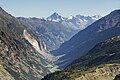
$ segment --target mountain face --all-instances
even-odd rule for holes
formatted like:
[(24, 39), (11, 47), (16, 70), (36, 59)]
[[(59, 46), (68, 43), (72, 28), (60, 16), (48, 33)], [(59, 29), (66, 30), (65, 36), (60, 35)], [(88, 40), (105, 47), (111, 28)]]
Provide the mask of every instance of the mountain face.
[(111, 38), (115, 36), (119, 36), (120, 34), (120, 10), (116, 10), (112, 12), (108, 15), (100, 19), (89, 26), (85, 29), (81, 31), (74, 36), (68, 41), (61, 45), (60, 48), (54, 51), (51, 52), (56, 56), (65, 55), (63, 56), (57, 61), (56, 60), (56, 65), (57, 65), (61, 68), (59, 69), (63, 69), (73, 61), (83, 55), (84, 55), (90, 50), (97, 44), (100, 42), (101, 42), (107, 39)]
[(85, 55), (80, 57), (80, 58), (76, 60), (68, 66), (67, 66), (65, 70), (53, 73), (44, 77), (43, 80), (47, 80), (47, 79), (51, 80), (55, 79), (53, 80), (66, 80), (64, 79), (71, 80), (114, 80), (112, 79), (117, 80), (119, 80), (120, 78), (120, 76), (117, 74), (120, 74), (120, 36), (115, 36), (117, 37), (114, 37), (110, 39), (106, 40), (103, 42), (99, 43), (93, 48)]
[(101, 16), (100, 15), (90, 16), (86, 16), (80, 15), (72, 16), (72, 15), (68, 17), (63, 17), (57, 13), (56, 12), (54, 13), (45, 20), (56, 22), (58, 22), (62, 24), (67, 27), (72, 28), (74, 30), (81, 30), (85, 28), (89, 25), (96, 21), (97, 20), (101, 18)]
[(116, 63), (120, 63), (120, 36), (116, 36), (118, 37), (114, 37), (110, 39), (106, 40), (105, 41), (98, 44), (87, 53), (86, 55), (82, 56), (78, 59), (71, 63), (66, 69), (71, 69), (69, 70), (74, 69), (72, 70), (77, 69), (78, 69), (84, 66), (85, 67), (91, 67), (96, 66), (101, 64), (105, 64), (108, 63), (106, 64)]
[(43, 45), (44, 43), (44, 48), (48, 50), (49, 51), (59, 48), (60, 45), (64, 42), (70, 39), (77, 31), (74, 30), (66, 27), (60, 23), (53, 22), (47, 21), (43, 19), (35, 18), (26, 18), (21, 17), (17, 18), (24, 26), (27, 30), (31, 31), (39, 40), (40, 41), (41, 41)]
[(50, 73), (50, 69), (54, 66), (50, 60), (51, 57), (44, 57), (47, 55), (51, 56), (44, 50), (43, 46), (44, 45), (39, 42), (37, 37), (32, 34), (32, 32), (27, 31), (21, 23), (14, 17), (6, 12), (1, 8), (0, 9), (0, 79), (3, 80), (39, 80), (44, 76), (49, 73)]

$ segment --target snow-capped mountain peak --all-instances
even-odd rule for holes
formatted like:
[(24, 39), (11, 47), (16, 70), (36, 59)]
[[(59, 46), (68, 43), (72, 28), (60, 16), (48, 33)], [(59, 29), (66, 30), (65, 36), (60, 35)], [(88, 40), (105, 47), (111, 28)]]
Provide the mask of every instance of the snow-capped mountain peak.
[(99, 19), (103, 16), (99, 15), (95, 15), (91, 17), (93, 18), (92, 19), (98, 20)]
[(63, 17), (56, 12), (54, 12), (51, 16), (47, 17), (47, 20), (56, 22), (60, 22), (64, 20), (64, 17)]
[(70, 15), (67, 19), (73, 19), (74, 16)]
[(81, 30), (85, 28), (89, 25), (96, 21), (97, 20), (101, 18), (101, 16), (99, 15), (90, 16), (78, 15), (74, 16), (70, 15), (69, 17), (64, 17), (55, 12), (56, 13), (54, 13), (50, 16), (46, 18), (46, 20), (56, 22), (62, 23), (64, 25), (75, 30), (78, 29), (76, 30)]

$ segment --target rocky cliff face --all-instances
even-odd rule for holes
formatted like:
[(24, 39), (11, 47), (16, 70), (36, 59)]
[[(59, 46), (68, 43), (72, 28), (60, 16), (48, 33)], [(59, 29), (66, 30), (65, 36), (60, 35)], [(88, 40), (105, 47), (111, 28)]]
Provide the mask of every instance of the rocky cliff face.
[(2, 65), (0, 65), (0, 80), (15, 80), (12, 76), (11, 74), (10, 74), (4, 69)]
[(55, 57), (51, 55), (47, 53), (47, 52), (44, 48), (44, 46), (41, 41), (38, 41), (27, 32), (28, 31), (24, 29), (23, 34), (24, 38), (32, 45), (34, 49), (40, 53), (45, 59), (52, 60), (52, 57)]
[[(33, 34), (31, 34), (28, 32), (26, 31), (25, 33), (25, 30), (22, 24), (14, 17), (7, 13), (1, 8), (0, 9), (0, 68), (0, 79), (7, 80), (39, 80), (44, 76), (49, 73), (51, 68), (54, 67), (51, 61), (47, 60), (44, 55), (45, 51), (42, 47), (40, 43), (37, 42), (37, 40)], [(41, 52), (37, 51), (37, 49), (41, 50)]]

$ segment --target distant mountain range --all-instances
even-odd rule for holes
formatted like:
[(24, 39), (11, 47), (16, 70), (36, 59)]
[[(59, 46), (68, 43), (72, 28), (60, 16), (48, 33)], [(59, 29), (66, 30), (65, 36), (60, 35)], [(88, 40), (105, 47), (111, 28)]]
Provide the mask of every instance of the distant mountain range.
[(115, 36), (119, 36), (120, 34), (120, 10), (116, 10), (112, 12), (108, 15), (98, 20), (92, 24), (90, 25), (86, 28), (78, 33), (74, 36), (68, 41), (61, 45), (59, 49), (56, 50), (51, 52), (52, 53), (56, 56), (64, 55), (59, 59), (59, 60), (55, 62), (60, 68), (61, 69), (63, 69), (76, 59), (83, 55), (84, 55), (90, 50), (97, 44), (100, 42), (101, 42), (107, 39), (111, 38)]
[(68, 17), (64, 17), (55, 12), (55, 14), (54, 12), (51, 16), (47, 17), (46, 21), (47, 20), (50, 21), (57, 22), (61, 23), (67, 27), (71, 28), (75, 30), (79, 30), (77, 29), (81, 30), (85, 28), (89, 25), (91, 24), (102, 17), (103, 16), (98, 15), (90, 16), (86, 16), (80, 15), (72, 16), (72, 15)]
[(73, 36), (79, 31), (83, 29), (94, 22), (94, 21), (98, 20), (101, 16), (98, 16), (98, 15), (90, 17), (90, 16), (85, 17), (85, 16), (78, 15), (74, 17), (75, 16), (71, 16), (68, 18), (62, 17), (62, 16), (55, 12), (56, 13), (54, 13), (50, 16), (45, 19), (35, 18), (36, 17), (32, 18), (28, 18), (20, 17), (17, 18), (24, 26), (35, 34), (39, 39), (39, 36), (43, 38), (42, 39), (43, 44), (46, 44), (46, 46), (45, 46), (48, 51), (51, 51), (56, 49), (59, 48), (60, 45), (71, 38)]

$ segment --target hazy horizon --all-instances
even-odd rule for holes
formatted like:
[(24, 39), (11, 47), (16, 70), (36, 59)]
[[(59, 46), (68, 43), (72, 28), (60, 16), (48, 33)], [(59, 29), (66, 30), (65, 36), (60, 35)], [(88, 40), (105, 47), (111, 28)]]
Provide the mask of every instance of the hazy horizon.
[(58, 1), (54, 0), (49, 1), (45, 0), (35, 0), (37, 1), (30, 0), (32, 1), (25, 0), (27, 1), (23, 0), (17, 0), (19, 1), (13, 0), (1, 0), (0, 2), (0, 6), (9, 13), (16, 17), (36, 17), (40, 18), (44, 17), (45, 18), (49, 16), (55, 12), (56, 12), (63, 16), (67, 17), (71, 15), (86, 15), (84, 16), (91, 15), (89, 16), (95, 15), (99, 15), (103, 16), (109, 13), (114, 10), (119, 9), (120, 9), (120, 1), (118, 0), (90, 0), (92, 1), (84, 0), (72, 0), (66, 1), (62, 0)]

